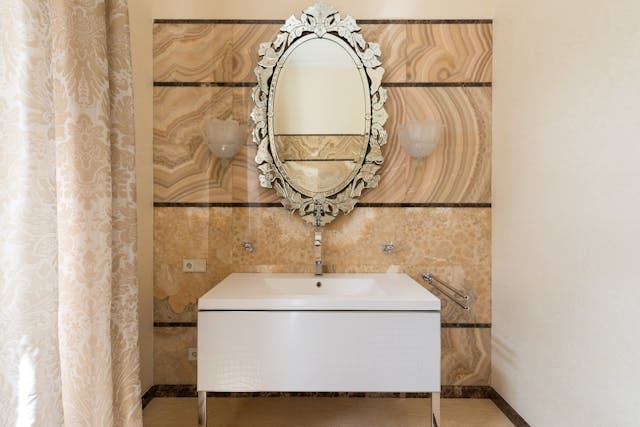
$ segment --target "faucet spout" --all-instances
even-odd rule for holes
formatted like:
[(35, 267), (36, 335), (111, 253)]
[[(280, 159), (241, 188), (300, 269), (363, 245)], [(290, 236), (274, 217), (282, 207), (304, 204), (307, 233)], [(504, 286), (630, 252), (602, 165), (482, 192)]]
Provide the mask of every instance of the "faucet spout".
[(315, 276), (321, 276), (323, 273), (322, 250), (322, 233), (319, 229), (315, 232), (314, 245), (315, 271)]

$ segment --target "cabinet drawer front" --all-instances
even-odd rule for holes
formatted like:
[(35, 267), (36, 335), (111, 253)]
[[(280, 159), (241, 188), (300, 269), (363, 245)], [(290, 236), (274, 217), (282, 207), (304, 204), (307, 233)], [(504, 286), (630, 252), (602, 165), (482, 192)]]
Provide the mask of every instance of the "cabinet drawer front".
[(203, 311), (198, 313), (198, 390), (217, 391), (400, 391), (440, 391), (440, 312), (383, 312), (243, 311)]

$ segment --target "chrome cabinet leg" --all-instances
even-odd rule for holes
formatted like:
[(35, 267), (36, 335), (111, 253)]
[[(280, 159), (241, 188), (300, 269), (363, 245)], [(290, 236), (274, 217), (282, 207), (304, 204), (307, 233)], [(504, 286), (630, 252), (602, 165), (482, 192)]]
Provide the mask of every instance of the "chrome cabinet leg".
[(198, 391), (198, 427), (207, 427), (207, 391)]
[(433, 427), (442, 427), (440, 415), (440, 392), (437, 393), (431, 393), (430, 405), (430, 409), (429, 413), (430, 419), (428, 426)]

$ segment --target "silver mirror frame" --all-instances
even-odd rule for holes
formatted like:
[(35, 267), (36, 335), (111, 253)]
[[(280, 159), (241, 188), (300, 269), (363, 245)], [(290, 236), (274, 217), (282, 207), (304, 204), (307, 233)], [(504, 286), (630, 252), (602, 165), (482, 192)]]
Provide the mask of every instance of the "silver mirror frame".
[[(380, 177), (377, 173), (383, 162), (381, 147), (388, 141), (384, 125), (388, 117), (384, 105), (387, 98), (386, 89), (380, 87), (384, 70), (379, 59), (381, 53), (378, 43), (367, 43), (359, 32), (360, 28), (351, 16), (346, 16), (343, 20), (335, 8), (322, 3), (318, 3), (305, 9), (299, 20), (293, 15), (287, 20), (273, 42), (261, 43), (259, 49), (260, 60), (254, 70), (258, 83), (251, 93), (255, 104), (251, 116), (255, 124), (253, 131), (253, 141), (259, 146), (255, 160), (258, 165), (260, 185), (266, 188), (274, 188), (280, 197), (282, 205), (293, 213), (297, 211), (302, 218), (316, 227), (323, 226), (333, 221), (340, 212), (347, 214), (352, 211), (365, 188), (374, 188), (378, 185)], [(350, 46), (364, 68), (369, 81), (370, 109), (366, 112), (368, 145), (363, 162), (357, 169), (351, 181), (342, 189), (335, 194), (317, 193), (312, 197), (302, 194), (293, 188), (275, 164), (270, 142), (273, 140), (273, 112), (270, 108), (275, 91), (274, 78), (282, 65), (281, 57), (298, 39), (313, 37), (322, 38), (329, 34), (338, 38)]]

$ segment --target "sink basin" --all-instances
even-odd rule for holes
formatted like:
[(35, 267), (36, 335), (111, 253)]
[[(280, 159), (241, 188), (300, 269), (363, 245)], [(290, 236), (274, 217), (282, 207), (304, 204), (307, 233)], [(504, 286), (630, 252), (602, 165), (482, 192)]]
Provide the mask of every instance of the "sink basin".
[(347, 275), (331, 275), (316, 277), (317, 276), (294, 275), (282, 277), (279, 275), (275, 277), (270, 276), (265, 278), (264, 281), (268, 289), (269, 294), (292, 296), (312, 295), (315, 296), (337, 296), (341, 297), (373, 295), (384, 295), (382, 287), (378, 286), (375, 278), (367, 277), (350, 277)]
[(428, 311), (440, 311), (440, 300), (404, 273), (376, 273), (326, 274), (317, 277), (309, 273), (233, 273), (199, 299), (198, 306), (199, 311), (214, 310), (310, 310), (387, 311), (405, 311), (409, 310)]

